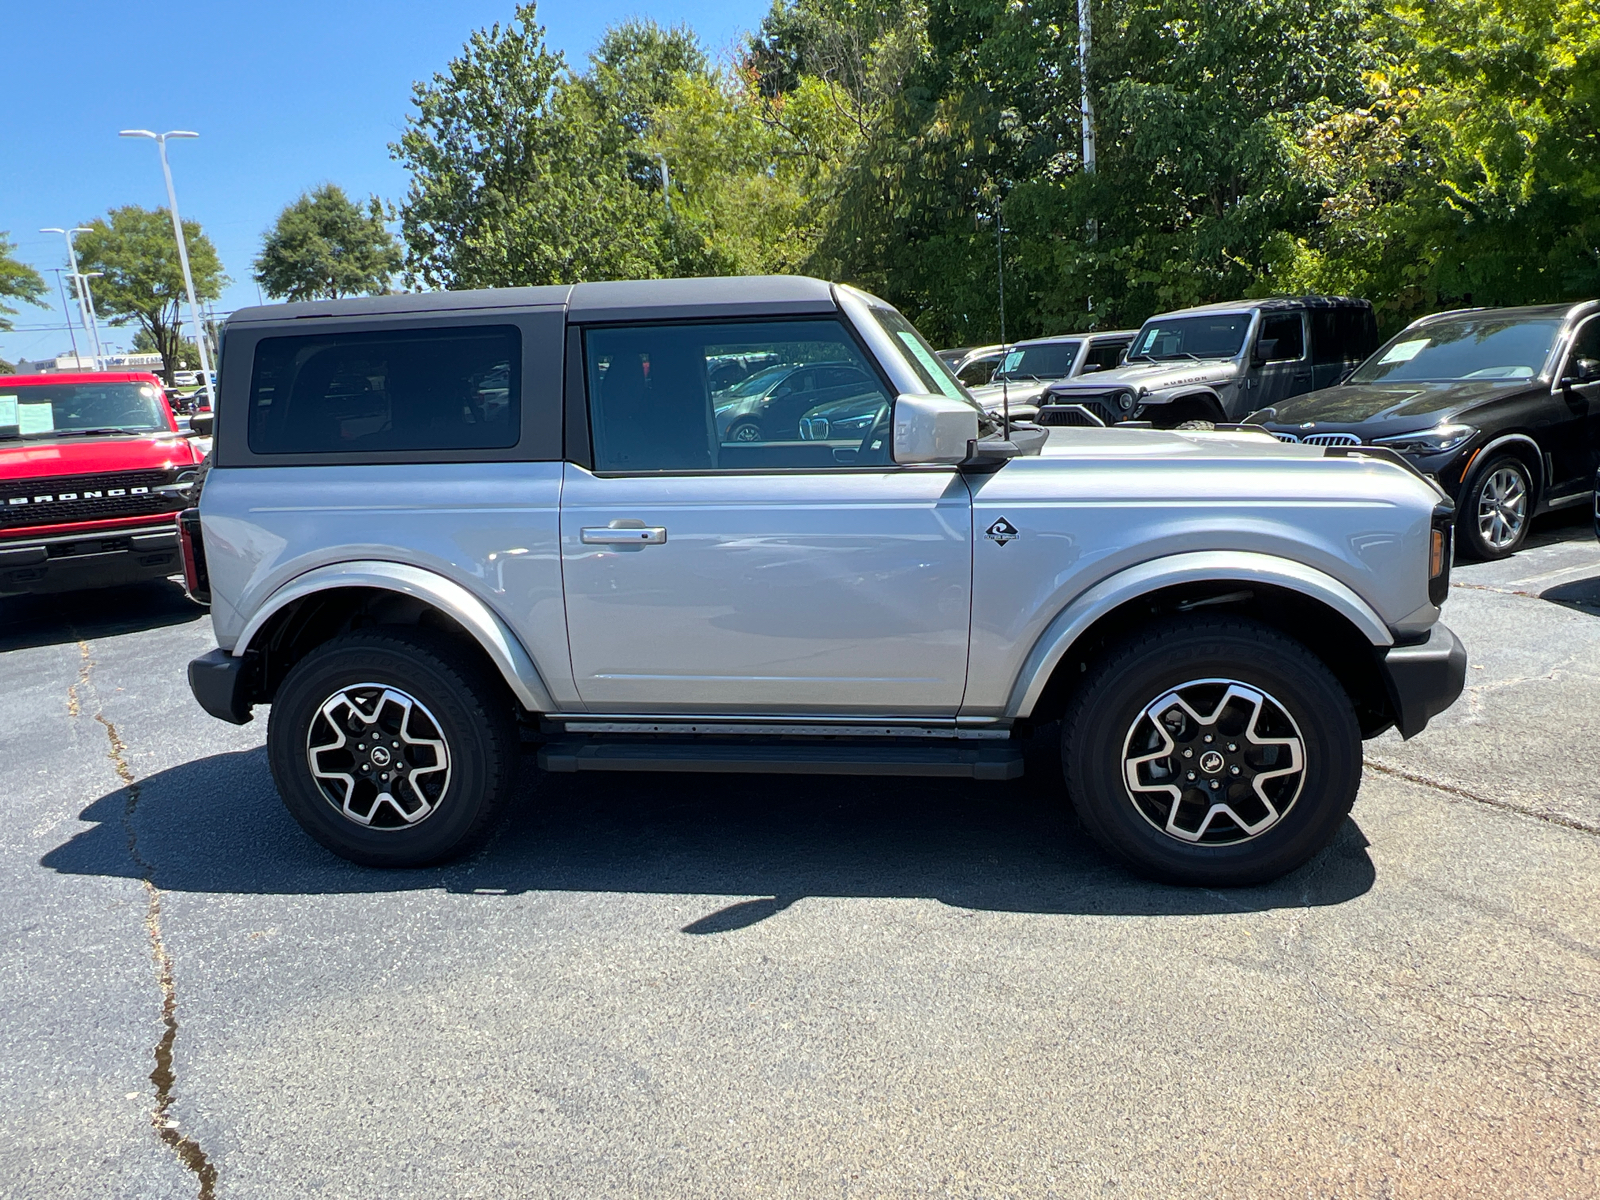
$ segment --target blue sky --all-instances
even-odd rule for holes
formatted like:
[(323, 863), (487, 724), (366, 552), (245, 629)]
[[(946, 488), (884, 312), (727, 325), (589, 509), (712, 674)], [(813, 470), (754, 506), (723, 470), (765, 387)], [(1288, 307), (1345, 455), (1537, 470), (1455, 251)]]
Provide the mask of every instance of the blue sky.
[[(220, 311), (257, 302), (251, 271), (262, 233), (284, 206), (310, 187), (330, 180), (354, 195), (401, 199), (408, 177), (387, 155), (409, 112), (410, 84), (442, 69), (474, 29), (511, 17), (513, 0), (276, 0), (247, 4), (224, 0), (165, 0), (160, 6), (113, 0), (10, 0), (0, 17), (4, 88), (0, 108), (0, 230), (7, 230), (20, 258), (41, 271), (66, 264), (61, 237), (37, 233), (39, 227), (76, 225), (121, 204), (164, 205), (164, 187), (153, 143), (117, 138), (119, 128), (193, 129), (203, 136), (169, 146), (183, 217), (199, 221), (216, 244), (233, 283), (218, 306)], [(547, 0), (538, 10), (551, 45), (579, 66), (609, 25), (634, 16), (692, 25), (714, 56), (726, 51), (766, 13), (768, 0)], [(50, 309), (19, 306), (15, 332), (0, 335), (0, 358), (43, 357), (69, 348), (58, 299)], [(131, 327), (101, 334), (115, 344), (131, 342)], [(46, 275), (54, 299), (56, 276)]]

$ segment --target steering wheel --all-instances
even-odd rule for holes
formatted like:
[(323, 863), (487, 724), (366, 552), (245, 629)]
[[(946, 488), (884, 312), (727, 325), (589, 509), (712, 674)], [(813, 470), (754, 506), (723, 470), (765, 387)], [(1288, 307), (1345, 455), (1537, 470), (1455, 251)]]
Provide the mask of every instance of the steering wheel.
[[(875, 438), (881, 437), (888, 441), (892, 420), (892, 404), (885, 403), (881, 408), (878, 415), (857, 447), (856, 456), (858, 462), (863, 462), (869, 453), (871, 444)], [(884, 463), (890, 461), (890, 455), (886, 448), (883, 458)], [(868, 461), (862, 465), (877, 465)]]

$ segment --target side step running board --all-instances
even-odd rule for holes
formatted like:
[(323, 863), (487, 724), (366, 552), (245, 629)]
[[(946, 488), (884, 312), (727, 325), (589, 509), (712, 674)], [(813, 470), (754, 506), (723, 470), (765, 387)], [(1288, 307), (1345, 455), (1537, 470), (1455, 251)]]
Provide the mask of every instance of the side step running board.
[(558, 773), (589, 771), (642, 771), (915, 776), (939, 776), (1004, 781), (1022, 777), (1024, 762), (1021, 748), (1006, 746), (849, 745), (737, 744), (649, 741), (587, 741), (549, 743), (538, 752), (538, 764), (545, 770)]

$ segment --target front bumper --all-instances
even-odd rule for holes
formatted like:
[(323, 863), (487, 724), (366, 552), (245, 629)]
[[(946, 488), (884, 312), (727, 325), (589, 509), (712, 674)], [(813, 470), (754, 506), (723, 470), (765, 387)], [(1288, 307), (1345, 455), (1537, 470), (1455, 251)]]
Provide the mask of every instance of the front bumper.
[(213, 717), (241, 726), (251, 720), (253, 703), (248, 658), (237, 657), (219, 648), (191, 661), (188, 666), (188, 679), (192, 693), (202, 708)]
[(124, 585), (168, 577), (183, 571), (175, 519), (159, 524), (143, 524), (127, 528), (97, 528), (83, 533), (11, 538), (0, 541), (0, 595), (52, 594)]
[(1426, 640), (1417, 644), (1391, 647), (1381, 656), (1380, 665), (1396, 720), (1396, 725), (1403, 738), (1409, 739), (1424, 729), (1430, 719), (1449, 708), (1460, 695), (1464, 687), (1467, 665), (1466, 649), (1452, 631), (1440, 622), (1431, 627)]

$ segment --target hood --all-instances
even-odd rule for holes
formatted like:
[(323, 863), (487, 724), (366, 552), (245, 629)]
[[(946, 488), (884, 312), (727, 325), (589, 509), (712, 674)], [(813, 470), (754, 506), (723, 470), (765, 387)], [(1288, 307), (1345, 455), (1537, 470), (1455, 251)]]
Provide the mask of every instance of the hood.
[(1129, 363), (1115, 369), (1099, 371), (1052, 384), (1050, 390), (1056, 393), (1066, 393), (1070, 391), (1103, 392), (1126, 386), (1135, 391), (1157, 392), (1193, 384), (1213, 385), (1231, 382), (1239, 372), (1239, 363), (1235, 360), (1184, 360), (1180, 362), (1169, 361)]
[(1338, 385), (1277, 403), (1267, 422), (1279, 426), (1298, 426), (1306, 423), (1351, 425), (1369, 422), (1394, 423), (1396, 433), (1430, 426), (1471, 408), (1525, 392), (1532, 386), (1545, 387), (1541, 381), (1522, 380), (1509, 383), (1502, 381), (1424, 382)]
[(0, 481), (107, 473), (132, 470), (169, 469), (197, 464), (201, 460), (189, 439), (173, 434), (137, 436), (68, 438), (52, 441), (0, 441)]
[(1057, 380), (1035, 381), (1015, 381), (1005, 385), (993, 383), (969, 389), (974, 398), (986, 409), (999, 410), (1006, 401), (1013, 406), (1021, 404), (1037, 404), (1045, 389), (1061, 381)]
[(1326, 457), (1322, 447), (1280, 442), (1264, 430), (1257, 433), (1105, 427), (1053, 427), (1040, 457), (1163, 459), (1320, 459)]

